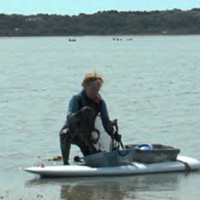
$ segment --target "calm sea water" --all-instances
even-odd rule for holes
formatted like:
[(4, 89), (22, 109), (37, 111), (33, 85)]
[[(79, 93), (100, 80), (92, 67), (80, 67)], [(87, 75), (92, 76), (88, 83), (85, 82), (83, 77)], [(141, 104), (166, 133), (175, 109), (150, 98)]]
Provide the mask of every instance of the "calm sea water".
[[(190, 174), (180, 173), (137, 176), (128, 177), (69, 179), (40, 179), (36, 176), (26, 173), (21, 169), (34, 165), (38, 162), (60, 154), (58, 132), (64, 122), (69, 100), (73, 94), (81, 90), (81, 82), (85, 73), (94, 70), (104, 76), (105, 80), (101, 93), (107, 103), (111, 119), (117, 118), (119, 122), (120, 132), (123, 136), (123, 144), (128, 144), (141, 142), (160, 143), (173, 146), (181, 149), (181, 154), (194, 157), (200, 160), (200, 86), (200, 36), (123, 36), (120, 41), (116, 41), (111, 37), (76, 37), (76, 42), (69, 42), (67, 37), (54, 37), (0, 38), (0, 161), (1, 165), (0, 176), (0, 197), (7, 199), (62, 199), (71, 200), (82, 199), (86, 200), (101, 199), (113, 200), (146, 199), (177, 199), (186, 200), (191, 199), (195, 200), (199, 199), (200, 172)], [(81, 155), (78, 149), (74, 147), (70, 156)]]

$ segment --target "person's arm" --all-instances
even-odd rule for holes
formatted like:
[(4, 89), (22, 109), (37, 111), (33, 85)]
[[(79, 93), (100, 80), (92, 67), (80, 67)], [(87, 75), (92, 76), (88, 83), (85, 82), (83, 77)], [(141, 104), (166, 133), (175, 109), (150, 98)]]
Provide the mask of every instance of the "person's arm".
[(93, 111), (94, 112), (92, 108), (88, 106), (84, 106), (84, 107), (80, 109), (79, 103), (80, 101), (80, 97), (78, 95), (74, 95), (71, 99), (69, 103), (69, 105), (67, 117), (67, 123), (71, 128), (75, 126), (73, 125), (77, 126), (77, 124), (76, 124), (80, 119), (81, 116), (86, 115), (91, 115)]
[(106, 104), (104, 100), (102, 100), (102, 103), (100, 113), (101, 119), (105, 130), (111, 137), (113, 134), (113, 129), (112, 124), (109, 118), (108, 112)]
[(101, 110), (100, 112), (103, 125), (105, 130), (111, 137), (113, 139), (119, 142), (121, 141), (121, 137), (123, 137), (117, 132), (116, 131), (113, 127), (116, 122), (117, 124), (117, 120), (116, 119), (112, 121), (110, 121), (108, 113), (106, 104), (104, 100), (103, 99), (102, 104)]
[(79, 109), (79, 100), (77, 96), (75, 94), (71, 99), (69, 103), (68, 111), (67, 116), (66, 118), (69, 125), (73, 124), (79, 120), (75, 117), (76, 112), (77, 113)]

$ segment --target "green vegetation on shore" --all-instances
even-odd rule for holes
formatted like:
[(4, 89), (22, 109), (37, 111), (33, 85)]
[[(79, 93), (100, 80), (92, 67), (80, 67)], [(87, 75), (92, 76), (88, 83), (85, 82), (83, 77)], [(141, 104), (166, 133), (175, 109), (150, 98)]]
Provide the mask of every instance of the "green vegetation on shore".
[(172, 10), (143, 12), (139, 11), (135, 12), (130, 11), (128, 12), (106, 11), (93, 14), (80, 14), (77, 16), (40, 14), (27, 16), (23, 15), (13, 14), (12, 15), (0, 14), (0, 36), (66, 36), (97, 35), (124, 35), (155, 34), (200, 34), (200, 8), (196, 8), (186, 11), (176, 9)]

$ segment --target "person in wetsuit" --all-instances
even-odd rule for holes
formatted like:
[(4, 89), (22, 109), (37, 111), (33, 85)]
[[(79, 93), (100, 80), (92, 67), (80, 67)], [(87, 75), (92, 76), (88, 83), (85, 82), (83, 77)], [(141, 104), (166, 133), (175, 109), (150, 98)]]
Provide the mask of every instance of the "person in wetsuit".
[(80, 149), (83, 155), (85, 156), (96, 153), (99, 151), (95, 147), (91, 138), (91, 134), (95, 129), (94, 124), (96, 116), (100, 114), (103, 126), (105, 130), (111, 137), (117, 141), (121, 141), (121, 135), (114, 134), (112, 123), (109, 118), (109, 117), (105, 101), (104, 101), (99, 92), (103, 84), (103, 78), (96, 73), (92, 72), (93, 73), (87, 73), (82, 83), (83, 89), (80, 93), (73, 95), (69, 103), (68, 113), (66, 119), (65, 125), (62, 128), (60, 132), (60, 144), (64, 165), (69, 165), (69, 157), (71, 144), (77, 145)]

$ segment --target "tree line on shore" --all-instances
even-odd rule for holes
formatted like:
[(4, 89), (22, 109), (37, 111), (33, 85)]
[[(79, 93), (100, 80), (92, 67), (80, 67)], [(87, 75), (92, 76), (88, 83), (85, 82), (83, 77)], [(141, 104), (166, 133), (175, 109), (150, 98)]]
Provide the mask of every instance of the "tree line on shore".
[(98, 12), (94, 14), (86, 14), (82, 13), (76, 16), (48, 14), (27, 15), (11, 14), (13, 15), (0, 14), (0, 36), (72, 36), (95, 35), (137, 35), (146, 34), (150, 35), (157, 34), (200, 34), (200, 8), (196, 8), (185, 11), (177, 9), (161, 11), (130, 11), (126, 12), (108, 11)]

